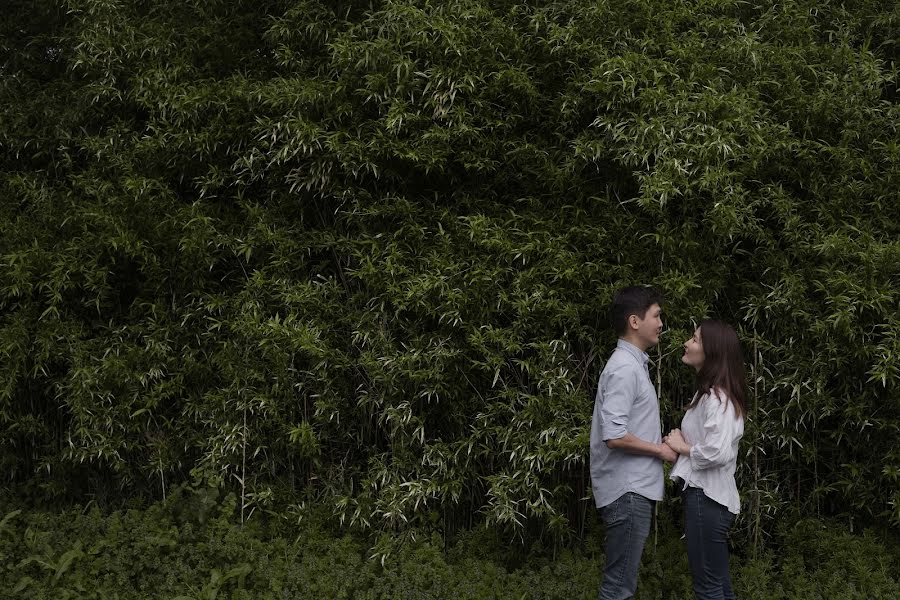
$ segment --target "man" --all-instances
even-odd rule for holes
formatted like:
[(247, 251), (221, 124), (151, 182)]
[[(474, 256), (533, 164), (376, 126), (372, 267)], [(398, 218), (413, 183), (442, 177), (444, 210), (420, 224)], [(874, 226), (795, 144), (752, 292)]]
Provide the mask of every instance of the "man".
[(674, 462), (678, 455), (662, 442), (658, 399), (649, 374), (647, 349), (658, 343), (663, 324), (661, 318), (661, 294), (651, 287), (631, 286), (619, 290), (614, 296), (610, 312), (611, 323), (619, 338), (615, 349), (600, 376), (593, 414), (590, 438), (591, 450), (590, 458), (592, 487), (596, 504), (607, 527), (605, 570), (599, 600), (624, 600), (632, 597), (636, 591), (638, 570), (645, 541), (649, 533), (653, 503), (663, 499), (663, 461)]

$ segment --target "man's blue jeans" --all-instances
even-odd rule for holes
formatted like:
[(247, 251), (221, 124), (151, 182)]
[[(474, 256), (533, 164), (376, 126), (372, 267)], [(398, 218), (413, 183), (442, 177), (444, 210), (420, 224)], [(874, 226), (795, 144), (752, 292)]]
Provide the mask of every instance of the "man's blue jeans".
[(626, 493), (610, 504), (600, 509), (600, 514), (606, 525), (606, 563), (602, 585), (598, 596), (599, 600), (626, 600), (632, 597), (636, 591), (639, 566), (644, 545), (650, 529), (653, 501), (634, 493)]
[(735, 596), (732, 590), (729, 572), (729, 559), (727, 539), (727, 532), (734, 518), (726, 507), (710, 499), (698, 488), (689, 487), (682, 493), (685, 521), (685, 533), (689, 563), (693, 578), (693, 587), (696, 600), (733, 600)]

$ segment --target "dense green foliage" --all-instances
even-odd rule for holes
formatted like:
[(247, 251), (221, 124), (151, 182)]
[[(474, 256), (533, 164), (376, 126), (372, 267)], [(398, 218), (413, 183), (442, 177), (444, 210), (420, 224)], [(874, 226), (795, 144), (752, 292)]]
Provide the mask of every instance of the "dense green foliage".
[(378, 0), (216, 1), (10, 0), (0, 30), (0, 456), (5, 485), (32, 498), (163, 498), (172, 485), (187, 481), (235, 490), (244, 520), (255, 510), (327, 505), (342, 522), (409, 533), (424, 529), (449, 533), (482, 522), (530, 537), (564, 538), (583, 527), (590, 504), (585, 463), (594, 385), (613, 340), (603, 314), (614, 289), (629, 282), (655, 283), (665, 291), (668, 332), (656, 358), (666, 426), (676, 425), (691, 382), (677, 355), (694, 319), (715, 314), (739, 326), (747, 348), (754, 397), (739, 475), (746, 511), (739, 528), (764, 547), (767, 519), (796, 510), (900, 525), (900, 312), (900, 146), (897, 66), (900, 8), (868, 0), (575, 0), (555, 2)]
[[(602, 555), (595, 544), (564, 551), (553, 557), (538, 545), (514, 557), (489, 530), (476, 530), (448, 548), (437, 535), (405, 544), (384, 560), (370, 560), (370, 543), (356, 536), (336, 533), (315, 520), (294, 524), (256, 519), (243, 528), (238, 525), (238, 508), (234, 495), (217, 504), (207, 496), (177, 497), (143, 510), (128, 510), (105, 515), (96, 507), (59, 514), (17, 511), (0, 513), (0, 596), (27, 599), (131, 599), (158, 598), (186, 600), (347, 599), (589, 600), (595, 598), (602, 570)], [(896, 543), (872, 533), (850, 535), (826, 521), (808, 520), (778, 533), (779, 544), (794, 550), (778, 555), (767, 553), (757, 558), (732, 557), (733, 582), (739, 597), (751, 600), (799, 600), (823, 598), (866, 600), (897, 598), (900, 586), (895, 567), (900, 560)], [(667, 524), (657, 543), (650, 540), (642, 562), (637, 599), (681, 600), (692, 596), (684, 544)]]

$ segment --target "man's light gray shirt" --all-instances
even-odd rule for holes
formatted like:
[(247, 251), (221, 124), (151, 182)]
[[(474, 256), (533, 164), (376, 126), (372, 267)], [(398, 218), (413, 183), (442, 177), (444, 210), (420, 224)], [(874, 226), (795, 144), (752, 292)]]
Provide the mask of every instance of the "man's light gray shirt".
[(604, 441), (621, 438), (628, 432), (647, 443), (662, 443), (658, 398), (650, 377), (648, 368), (649, 356), (621, 338), (600, 376), (594, 407), (590, 437), (590, 463), (593, 494), (598, 509), (608, 505), (626, 493), (633, 492), (652, 500), (659, 501), (663, 499), (663, 462), (657, 457), (627, 453), (620, 449), (609, 449)]

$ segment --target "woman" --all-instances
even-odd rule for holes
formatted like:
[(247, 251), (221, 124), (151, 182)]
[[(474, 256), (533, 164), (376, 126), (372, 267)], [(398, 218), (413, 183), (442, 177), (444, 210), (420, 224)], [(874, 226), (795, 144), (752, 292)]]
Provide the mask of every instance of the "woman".
[(698, 600), (735, 598), (729, 576), (727, 532), (741, 505), (734, 477), (739, 442), (744, 430), (744, 416), (748, 393), (740, 343), (733, 327), (716, 320), (704, 320), (684, 345), (685, 351), (681, 361), (696, 369), (696, 390), (683, 418), (681, 428), (672, 430), (664, 440), (679, 456), (670, 476), (682, 490), (685, 519), (685, 534), (695, 596)]

